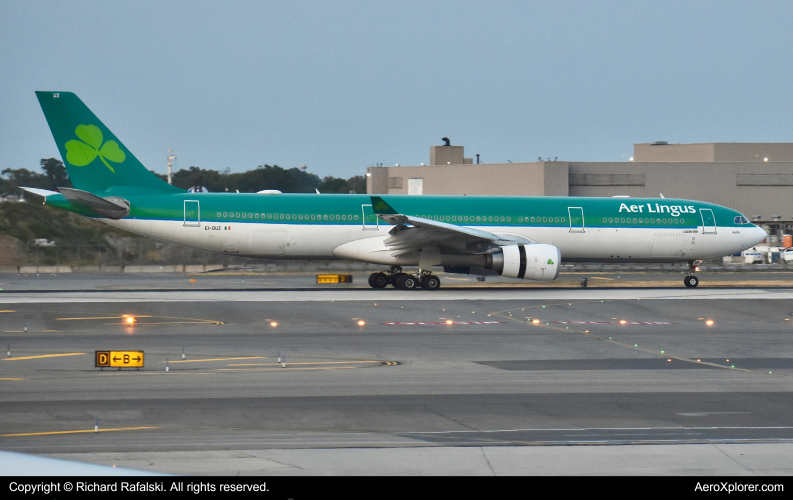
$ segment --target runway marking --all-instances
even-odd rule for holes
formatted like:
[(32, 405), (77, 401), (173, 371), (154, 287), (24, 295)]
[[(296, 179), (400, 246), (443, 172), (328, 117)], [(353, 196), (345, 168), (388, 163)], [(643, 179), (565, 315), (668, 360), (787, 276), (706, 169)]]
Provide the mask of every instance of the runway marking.
[(689, 300), (746, 299), (789, 300), (787, 289), (764, 288), (760, 285), (751, 287), (731, 288), (692, 289), (644, 288), (638, 291), (636, 287), (592, 290), (582, 288), (524, 287), (472, 288), (439, 290), (432, 294), (413, 291), (357, 289), (303, 289), (223, 290), (219, 301), (218, 290), (155, 290), (101, 291), (82, 290), (64, 291), (20, 291), (0, 293), (0, 304), (33, 303), (122, 303), (129, 308), (130, 303), (199, 302), (280, 302), (381, 301), (385, 301), (499, 300), (540, 300), (547, 301), (570, 300), (593, 302), (597, 300)]
[(713, 415), (732, 414), (750, 414), (753, 412), (746, 412), (737, 411), (733, 412), (705, 412), (683, 413), (677, 413), (678, 415), (690, 417), (696, 417)]
[[(127, 326), (132, 326), (168, 324), (209, 324), (222, 325), (226, 323), (216, 320), (211, 320), (196, 318), (171, 317), (163, 316), (141, 315), (125, 314), (118, 316), (88, 317), (60, 318), (55, 319), (59, 321), (82, 320), (96, 320), (119, 319), (124, 319), (132, 316), (136, 318), (159, 318), (181, 320), (186, 320), (184, 321), (165, 322), (143, 323), (135, 323), (132, 325), (124, 325)], [(106, 323), (106, 325), (116, 325), (116, 323)]]
[[(172, 321), (154, 322), (150, 322), (144, 323), (136, 322), (132, 324), (128, 324), (124, 323), (123, 326), (129, 327), (152, 326), (156, 326), (176, 324), (187, 324), (220, 325), (224, 324), (223, 322), (209, 321), (205, 321), (202, 320), (198, 321)], [(118, 325), (121, 323), (104, 323), (103, 326), (113, 326)]]
[[(291, 365), (308, 365), (331, 364), (343, 364), (366, 363), (380, 363), (380, 361), (370, 360), (366, 361), (345, 361), (323, 362), (310, 362), (288, 363)], [(248, 363), (244, 364), (230, 364), (227, 366), (268, 366), (268, 364), (258, 363)], [(274, 364), (281, 364), (276, 362)]]
[[(86, 317), (64, 318), (55, 318), (59, 321), (80, 320), (90, 320), (113, 319), (123, 319), (131, 315), (122, 315), (120, 316), (98, 317)], [(136, 318), (150, 318), (153, 316), (135, 315)]]
[(478, 321), (456, 321), (449, 323), (445, 321), (440, 322), (386, 322), (381, 324), (386, 325), (392, 326), (396, 325), (399, 326), (422, 325), (480, 325), (501, 324), (506, 323), (501, 321), (486, 321), (482, 322)]
[(44, 358), (59, 357), (68, 356), (83, 355), (87, 353), (65, 353), (63, 354), (59, 354), (41, 355), (35, 356), (21, 357), (3, 358), (3, 361), (12, 360), (20, 360), (37, 359)]
[(13, 313), (17, 311), (14, 310), (0, 310), (0, 313)]
[(1, 434), (0, 437), (10, 437), (33, 436), (48, 435), (71, 434), (83, 433), (106, 432), (111, 432), (136, 430), (156, 429), (160, 427), (129, 427), (127, 428), (121, 428), (90, 430), (81, 430), (59, 431), (29, 433), (7, 434)]
[(584, 432), (589, 431), (644, 431), (667, 430), (687, 431), (690, 430), (788, 430), (793, 429), (793, 426), (702, 426), (698, 427), (666, 426), (666, 427), (610, 428), (611, 427), (601, 428), (533, 428), (511, 429), (481, 430), (461, 430), (439, 431), (418, 431), (398, 432), (392, 433), (397, 435), (408, 434), (443, 434), (466, 433), (489, 433), (512, 432), (558, 432), (563, 431), (567, 432), (574, 431)]
[(24, 378), (0, 378), (0, 381), (19, 381), (24, 380)]
[[(191, 362), (214, 361), (219, 361), (238, 360), (257, 359), (261, 359), (268, 358), (265, 356), (251, 356), (249, 357), (242, 357), (220, 358), (203, 359), (187, 360), (179, 360), (167, 361), (170, 363), (187, 363)], [(165, 361), (161, 362), (165, 364)]]

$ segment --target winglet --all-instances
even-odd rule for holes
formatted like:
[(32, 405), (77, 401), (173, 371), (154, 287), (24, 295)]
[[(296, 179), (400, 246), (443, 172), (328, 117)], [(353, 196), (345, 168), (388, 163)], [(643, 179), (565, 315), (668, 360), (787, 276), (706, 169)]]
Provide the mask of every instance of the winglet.
[(371, 198), (373, 210), (374, 213), (378, 215), (396, 215), (400, 213), (395, 210), (387, 203), (380, 197), (376, 196), (372, 196)]

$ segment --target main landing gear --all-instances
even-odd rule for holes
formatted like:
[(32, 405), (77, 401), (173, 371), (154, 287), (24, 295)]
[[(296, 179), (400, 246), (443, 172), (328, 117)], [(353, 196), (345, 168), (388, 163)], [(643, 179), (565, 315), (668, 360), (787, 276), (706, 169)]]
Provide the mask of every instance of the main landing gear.
[(429, 272), (420, 269), (416, 274), (403, 273), (401, 267), (396, 267), (392, 266), (385, 272), (377, 272), (370, 275), (368, 280), (369, 284), (372, 288), (385, 288), (389, 283), (396, 288), (406, 290), (410, 290), (420, 288), (427, 290), (436, 290), (440, 288), (441, 282), (439, 278)]
[(699, 266), (697, 262), (691, 261), (688, 264), (686, 271), (686, 276), (684, 279), (684, 283), (686, 287), (692, 288), (697, 287), (699, 283), (699, 279), (694, 275), (694, 272), (699, 271)]

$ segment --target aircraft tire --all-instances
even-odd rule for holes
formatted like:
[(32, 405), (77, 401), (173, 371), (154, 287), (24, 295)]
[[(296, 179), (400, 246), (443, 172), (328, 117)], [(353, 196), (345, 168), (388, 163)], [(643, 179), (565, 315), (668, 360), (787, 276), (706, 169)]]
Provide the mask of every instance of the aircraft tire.
[(418, 279), (413, 276), (409, 274), (401, 273), (401, 275), (397, 281), (397, 287), (403, 290), (412, 290), (418, 287), (419, 285)]
[(373, 273), (369, 276), (369, 285), (373, 288), (377, 288), (379, 289), (384, 288), (388, 285), (389, 281), (387, 276), (381, 272)]
[(437, 276), (431, 275), (425, 275), (421, 281), (421, 285), (422, 289), (429, 290), (435, 290), (439, 289), (441, 285), (441, 281)]
[(399, 278), (405, 274), (400, 272), (399, 273), (395, 273), (391, 276), (390, 283), (394, 288), (400, 288), (400, 287), (398, 283), (399, 282)]
[(684, 283), (686, 287), (693, 288), (698, 286), (699, 282), (698, 278), (697, 277), (692, 275), (693, 276), (686, 276), (684, 279)]

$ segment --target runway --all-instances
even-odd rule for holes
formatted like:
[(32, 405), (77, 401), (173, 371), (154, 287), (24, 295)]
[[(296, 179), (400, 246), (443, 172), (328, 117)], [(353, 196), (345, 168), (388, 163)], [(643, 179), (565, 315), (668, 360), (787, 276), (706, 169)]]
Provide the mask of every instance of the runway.
[[(85, 289), (77, 293), (31, 287), (0, 293), (0, 328), (4, 358), (0, 362), (0, 449), (159, 472), (226, 474), (791, 474), (793, 437), (793, 311), (785, 300), (793, 290), (782, 288), (449, 289), (436, 292), (361, 289), (193, 290), (181, 285), (171, 290), (131, 291)], [(95, 350), (144, 350), (146, 366), (139, 371), (94, 368)]]

